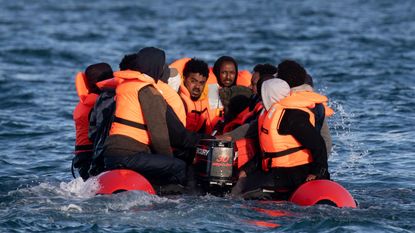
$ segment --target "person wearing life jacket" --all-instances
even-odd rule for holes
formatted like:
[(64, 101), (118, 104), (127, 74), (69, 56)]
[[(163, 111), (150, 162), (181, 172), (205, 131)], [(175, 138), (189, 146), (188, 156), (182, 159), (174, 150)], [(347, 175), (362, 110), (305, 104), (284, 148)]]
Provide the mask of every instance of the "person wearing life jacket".
[(209, 92), (209, 101), (211, 108), (216, 114), (216, 118), (213, 119), (214, 126), (218, 133), (222, 133), (225, 121), (228, 121), (234, 117), (235, 117), (235, 113), (229, 111), (230, 98), (235, 98), (240, 100), (238, 105), (244, 106), (248, 103), (244, 100), (248, 98), (252, 94), (251, 90), (247, 87), (243, 86), (237, 86), (238, 70), (238, 65), (234, 58), (227, 56), (223, 56), (218, 58), (214, 64), (212, 71), (216, 79), (217, 83), (209, 84), (208, 88)]
[[(250, 88), (254, 94), (248, 99), (249, 105), (243, 110), (233, 110), (234, 106), (238, 106), (239, 103), (233, 104), (235, 98), (231, 98), (230, 105), (231, 111), (240, 112), (234, 119), (226, 123), (223, 132), (227, 133), (245, 124), (248, 124), (252, 121), (256, 120), (263, 108), (260, 93), (258, 96), (257, 86), (261, 85), (263, 81), (271, 78), (275, 78), (274, 76), (277, 72), (277, 68), (270, 64), (259, 64), (254, 67)], [(237, 165), (239, 169), (239, 177), (245, 177), (247, 173), (254, 171), (258, 162), (259, 147), (259, 143), (257, 135), (257, 131), (251, 135), (245, 135), (247, 136), (234, 141), (238, 153), (237, 160)], [(234, 193), (238, 191), (236, 186), (233, 190)]]
[[(330, 177), (328, 170), (327, 152), (324, 140), (316, 128), (316, 122), (313, 110), (317, 104), (323, 103), (327, 101), (326, 97), (314, 92), (306, 92), (302, 93), (294, 92), (291, 93), (290, 87), (283, 79), (271, 79), (263, 83), (261, 90), (262, 98), (265, 110), (260, 114), (258, 121), (258, 133), (262, 155), (261, 170), (246, 177), (242, 196), (246, 198), (283, 199), (287, 199), (294, 190), (303, 183), (309, 181), (316, 179), (329, 179)], [(279, 73), (281, 68), (287, 75), (294, 76), (304, 82), (307, 73), (300, 65), (296, 65), (281, 63), (278, 70)]]
[(89, 179), (88, 169), (89, 170), (91, 164), (93, 153), (93, 142), (88, 138), (89, 118), (90, 113), (100, 92), (100, 90), (97, 84), (113, 77), (113, 72), (111, 67), (106, 63), (97, 63), (87, 67), (84, 73), (79, 72), (76, 77), (76, 88), (80, 100), (73, 112), (73, 118), (75, 123), (76, 133), (75, 152), (75, 156), (73, 159), (73, 167), (77, 169), (83, 180)]
[(206, 96), (202, 96), (203, 91), (205, 87), (209, 72), (208, 64), (203, 61), (195, 58), (188, 60), (183, 69), (183, 84), (180, 86), (179, 91), (180, 96), (185, 106), (186, 112), (186, 128), (191, 131), (210, 134), (213, 131), (211, 115), (208, 98)]
[(249, 87), (253, 93), (248, 100), (249, 104), (245, 109), (241, 110), (241, 108), (238, 100), (234, 101), (239, 97), (231, 98), (230, 103), (230, 111), (233, 112), (238, 113), (236, 117), (229, 121), (225, 124), (223, 132), (226, 133), (231, 131), (236, 128), (257, 118), (257, 117), (262, 109), (262, 104), (260, 94), (258, 94), (257, 87), (258, 82), (262, 83), (263, 81), (273, 77), (272, 76), (277, 74), (277, 69), (274, 65), (268, 64), (258, 64), (254, 67), (251, 82)]
[(168, 77), (169, 73), (169, 69), (165, 63), (165, 54), (162, 50), (152, 47), (148, 47), (140, 50), (136, 55), (132, 55), (119, 67), (123, 69), (114, 73), (114, 77), (123, 81), (116, 87), (116, 105), (114, 121), (111, 126), (109, 136), (106, 140), (103, 153), (105, 170), (111, 170), (121, 168), (130, 169), (139, 173), (145, 177), (154, 185), (178, 184), (182, 185), (186, 185), (186, 166), (185, 162), (173, 156), (170, 140), (166, 117), (168, 105), (157, 86), (157, 82), (164, 77)]
[(147, 47), (140, 50), (135, 56), (131, 56), (123, 65), (125, 69), (114, 73), (115, 78), (123, 80), (116, 88), (116, 101), (115, 118), (110, 130), (109, 136), (105, 142), (103, 156), (106, 170), (121, 168), (131, 169), (143, 175), (155, 186), (173, 184), (186, 185), (186, 162), (192, 159), (186, 154), (173, 155), (173, 147), (182, 150), (186, 150), (194, 147), (203, 136), (187, 131), (177, 115), (164, 96), (166, 92), (157, 85), (162, 79), (166, 80), (169, 75), (170, 71), (165, 62), (165, 52), (153, 47)]
[[(301, 65), (300, 65), (294, 61), (289, 60), (285, 60), (278, 65), (278, 77), (286, 81), (289, 85), (291, 89), (291, 92), (297, 92), (302, 93), (313, 92), (313, 80), (311, 76), (307, 74), (304, 80), (297, 78), (300, 75), (291, 75), (291, 70), (300, 70)], [(316, 104), (316, 106), (313, 110), (316, 118), (316, 127), (325, 141), (327, 151), (329, 157), (332, 147), (332, 140), (330, 132), (328, 125), (328, 117), (333, 116), (334, 112), (331, 108), (327, 106), (327, 102), (323, 102), (325, 103)]]

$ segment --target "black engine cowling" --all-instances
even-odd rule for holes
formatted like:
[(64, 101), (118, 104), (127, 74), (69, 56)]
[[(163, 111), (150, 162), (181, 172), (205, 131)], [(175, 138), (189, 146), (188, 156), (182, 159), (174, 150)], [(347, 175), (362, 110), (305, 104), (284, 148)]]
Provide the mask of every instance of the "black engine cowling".
[(232, 142), (213, 139), (205, 139), (200, 141), (199, 145), (197, 146), (195, 158), (193, 164), (197, 183), (202, 187), (205, 192), (216, 194), (222, 194), (230, 191), (236, 180), (237, 169), (234, 161), (235, 157), (234, 146)]

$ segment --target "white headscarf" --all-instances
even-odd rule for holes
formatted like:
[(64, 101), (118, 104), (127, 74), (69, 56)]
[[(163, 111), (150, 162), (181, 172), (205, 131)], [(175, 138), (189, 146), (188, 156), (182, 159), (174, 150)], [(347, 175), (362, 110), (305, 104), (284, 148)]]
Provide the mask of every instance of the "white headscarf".
[(176, 71), (176, 75), (172, 77), (169, 77), (167, 81), (168, 81), (168, 85), (173, 88), (176, 92), (178, 91), (181, 84), (181, 78), (180, 74)]
[(262, 83), (261, 90), (262, 99), (264, 107), (268, 111), (274, 103), (278, 102), (289, 95), (290, 93), (290, 88), (288, 84), (288, 83), (281, 79), (275, 78), (266, 81)]

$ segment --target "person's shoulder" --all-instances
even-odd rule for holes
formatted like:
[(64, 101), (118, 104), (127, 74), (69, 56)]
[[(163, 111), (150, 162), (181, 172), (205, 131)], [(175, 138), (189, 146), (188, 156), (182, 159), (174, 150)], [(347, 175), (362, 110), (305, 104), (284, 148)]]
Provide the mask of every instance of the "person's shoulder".
[(284, 118), (291, 121), (301, 121), (305, 119), (307, 119), (307, 121), (309, 117), (309, 113), (306, 112), (298, 109), (286, 109), (284, 114)]
[(144, 87), (139, 91), (140, 95), (144, 95), (161, 96), (161, 93), (152, 85), (148, 85)]

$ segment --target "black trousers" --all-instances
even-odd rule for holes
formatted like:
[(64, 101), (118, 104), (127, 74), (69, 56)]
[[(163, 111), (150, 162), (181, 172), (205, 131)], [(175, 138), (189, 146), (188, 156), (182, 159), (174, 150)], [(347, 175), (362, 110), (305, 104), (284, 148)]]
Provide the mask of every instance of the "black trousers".
[[(304, 183), (310, 171), (309, 164), (288, 168), (274, 168), (267, 172), (265, 172), (261, 169), (256, 170), (244, 178), (240, 178), (232, 191), (233, 196), (240, 196), (247, 199), (287, 200), (290, 196), (300, 185)], [(320, 179), (329, 179), (329, 173), (323, 177), (317, 177)]]
[(179, 159), (165, 155), (153, 154), (145, 152), (137, 152), (131, 153), (131, 151), (126, 151), (119, 149), (117, 150), (106, 150), (103, 155), (104, 157), (104, 162), (105, 170), (111, 170), (124, 168), (133, 170), (139, 173), (149, 180), (152, 185), (158, 185), (177, 184), (186, 185), (186, 163)]

